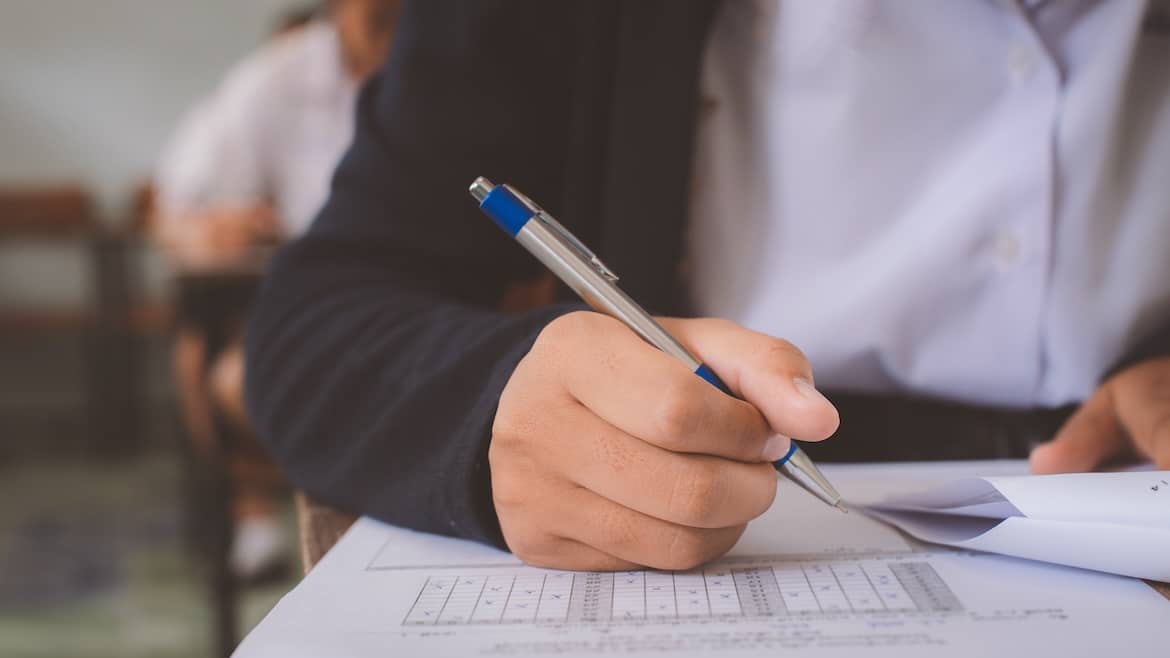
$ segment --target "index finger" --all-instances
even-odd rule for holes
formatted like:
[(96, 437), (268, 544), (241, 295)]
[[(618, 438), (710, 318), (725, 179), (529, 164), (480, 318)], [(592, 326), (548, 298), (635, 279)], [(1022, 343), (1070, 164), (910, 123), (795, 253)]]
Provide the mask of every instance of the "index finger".
[(787, 439), (768, 442), (772, 434), (764, 417), (751, 404), (724, 394), (689, 370), (678, 361), (648, 344), (617, 320), (597, 313), (579, 313), (557, 319), (568, 325), (557, 329), (567, 333), (562, 342), (574, 346), (575, 353), (562, 355), (564, 366), (558, 369), (558, 376), (570, 395), (595, 414), (628, 434), (661, 448), (675, 452), (711, 455), (744, 462), (772, 461), (782, 456), (788, 445)]

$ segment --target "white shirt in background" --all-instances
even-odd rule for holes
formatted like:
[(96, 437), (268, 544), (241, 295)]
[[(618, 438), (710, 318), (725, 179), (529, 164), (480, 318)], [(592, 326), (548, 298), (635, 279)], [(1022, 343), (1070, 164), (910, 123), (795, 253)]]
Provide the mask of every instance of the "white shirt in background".
[(285, 237), (294, 237), (305, 231), (327, 198), (333, 170), (352, 139), (354, 107), (358, 86), (343, 66), (338, 36), (331, 22), (320, 20), (278, 38), (237, 65), (225, 78), (216, 91), (187, 114), (164, 154), (156, 178), (160, 213), (164, 218), (181, 219), (215, 207), (274, 204)]
[(755, 0), (725, 3), (705, 55), (701, 84), (708, 106), (699, 123), (689, 255), (696, 309), (790, 340), (809, 355), (820, 387), (878, 392), (902, 392), (1008, 406), (1056, 405), (1084, 399), (1125, 350), (1170, 316), (1170, 4), (1137, 0), (869, 0)]

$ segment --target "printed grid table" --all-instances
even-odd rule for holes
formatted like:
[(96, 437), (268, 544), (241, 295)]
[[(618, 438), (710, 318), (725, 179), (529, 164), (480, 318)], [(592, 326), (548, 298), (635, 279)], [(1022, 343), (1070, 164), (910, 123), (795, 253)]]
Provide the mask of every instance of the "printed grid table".
[(403, 622), (406, 626), (522, 623), (526, 622), (575, 623), (679, 619), (722, 616), (767, 617), (788, 615), (879, 612), (888, 611), (957, 612), (963, 610), (959, 601), (930, 565), (924, 562), (875, 562), (787, 563), (777, 565), (680, 572), (641, 571), (609, 573), (553, 572), (429, 577)]

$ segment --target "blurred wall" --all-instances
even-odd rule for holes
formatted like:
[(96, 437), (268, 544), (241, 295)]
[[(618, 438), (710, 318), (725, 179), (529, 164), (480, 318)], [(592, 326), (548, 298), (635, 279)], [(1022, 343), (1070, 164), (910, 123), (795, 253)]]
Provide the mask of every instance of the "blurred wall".
[[(93, 189), (107, 222), (119, 221), (128, 204), (131, 186), (149, 175), (158, 153), (182, 112), (199, 97), (211, 90), (225, 70), (260, 43), (286, 9), (307, 5), (306, 0), (0, 0), (0, 184), (35, 183), (45, 181), (80, 181)], [(71, 302), (85, 294), (85, 270), (75, 256), (32, 246), (0, 245), (0, 300)]]
[(184, 109), (213, 86), (226, 69), (261, 42), (283, 10), (306, 4), (305, 0), (1, 0), (0, 5), (0, 182), (76, 178), (92, 185), (108, 211), (121, 208), (127, 188), (150, 171), (158, 150)]

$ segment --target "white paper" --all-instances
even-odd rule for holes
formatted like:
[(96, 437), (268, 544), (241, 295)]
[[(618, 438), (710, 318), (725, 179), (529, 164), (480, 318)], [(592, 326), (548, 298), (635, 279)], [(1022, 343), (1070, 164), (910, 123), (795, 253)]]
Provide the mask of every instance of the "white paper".
[[(874, 519), (830, 509), (785, 481), (772, 510), (752, 524), (728, 557), (693, 572), (572, 573), (526, 567), (506, 553), (471, 543), (421, 534), (361, 519), (295, 590), (288, 594), (242, 644), (236, 655), (246, 658), (417, 656), (754, 656), (951, 656), (1024, 655), (1097, 656), (1115, 652), (1119, 641), (1134, 655), (1159, 655), (1165, 648), (1162, 632), (1170, 622), (1170, 602), (1137, 580), (1011, 558), (925, 545)], [(956, 465), (830, 466), (824, 470), (848, 499), (875, 501), (892, 491), (919, 491), (966, 475), (1026, 473), (1026, 465), (1016, 461)]]
[(908, 495), (901, 495), (867, 507), (870, 513), (925, 541), (1143, 578), (1170, 582), (1170, 472), (1137, 471), (1133, 472), (967, 478)]

